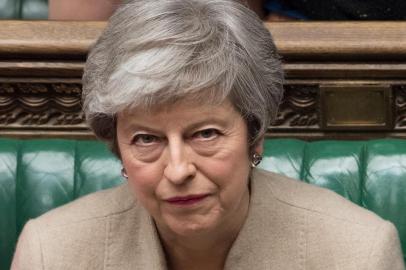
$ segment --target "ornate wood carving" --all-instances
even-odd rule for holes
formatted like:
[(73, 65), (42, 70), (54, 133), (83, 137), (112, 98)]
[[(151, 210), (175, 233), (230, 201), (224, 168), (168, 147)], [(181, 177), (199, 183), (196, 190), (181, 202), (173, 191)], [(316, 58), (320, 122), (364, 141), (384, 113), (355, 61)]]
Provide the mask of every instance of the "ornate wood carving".
[(0, 127), (10, 129), (33, 129), (37, 130), (58, 129), (87, 129), (81, 109), (81, 85), (78, 83), (18, 83), (0, 83)]
[(406, 130), (406, 85), (397, 85), (393, 87), (395, 103), (395, 129), (404, 130)]
[[(3, 131), (14, 131), (13, 136), (29, 132), (28, 136), (35, 136), (39, 130), (55, 136), (55, 131), (61, 132), (56, 136), (69, 137), (77, 137), (78, 133), (82, 137), (92, 137), (91, 132), (87, 127), (81, 108), (81, 86), (80, 82), (26, 82), (0, 82), (0, 129), (4, 135), (8, 133)], [(319, 123), (320, 118), (319, 101), (319, 84), (290, 84), (285, 86), (285, 95), (275, 122), (269, 128), (271, 134), (277, 132), (294, 136), (298, 132), (307, 132), (302, 137), (310, 137), (317, 133), (324, 132)], [(393, 132), (406, 130), (406, 85), (394, 85), (393, 90), (395, 126)], [(327, 137), (319, 133), (319, 137)]]
[[(268, 135), (272, 137), (289, 137), (309, 139), (360, 139), (392, 136), (406, 138), (406, 41), (405, 36), (406, 22), (386, 22), (328, 23), (286, 22), (266, 24), (272, 35), (284, 62), (286, 78), (285, 95), (275, 122), (269, 129)], [(81, 87), (80, 78), (88, 50), (100, 34), (105, 26), (105, 22), (51, 22), (5, 21), (0, 23), (0, 104), (0, 136), (23, 137), (44, 137), (89, 138), (92, 134), (87, 127), (81, 109)], [(366, 127), (361, 130), (327, 130), (320, 125), (323, 118), (320, 103), (320, 87), (324, 85), (359, 85), (392, 86), (391, 99), (393, 106), (390, 110), (394, 125), (381, 130), (376, 130)]]
[(286, 85), (284, 98), (280, 107), (275, 123), (269, 128), (274, 129), (315, 129), (319, 128), (319, 120), (317, 107), (318, 105), (318, 85)]

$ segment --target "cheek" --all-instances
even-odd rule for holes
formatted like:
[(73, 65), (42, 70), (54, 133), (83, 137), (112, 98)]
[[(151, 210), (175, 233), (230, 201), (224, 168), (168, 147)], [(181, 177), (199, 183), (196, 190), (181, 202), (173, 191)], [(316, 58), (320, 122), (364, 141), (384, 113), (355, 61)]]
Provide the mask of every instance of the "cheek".
[(203, 173), (224, 191), (231, 190), (235, 191), (245, 189), (248, 179), (250, 169), (250, 165), (246, 150), (238, 150), (240, 149), (232, 151), (225, 150), (213, 157), (207, 159), (202, 163), (205, 169), (202, 169)]
[(123, 157), (123, 164), (127, 171), (128, 177), (128, 181), (136, 196), (137, 200), (147, 208), (151, 208), (156, 201), (155, 196), (157, 187), (161, 178), (161, 170), (155, 166), (151, 164), (141, 164), (140, 162), (129, 160), (125, 160)]

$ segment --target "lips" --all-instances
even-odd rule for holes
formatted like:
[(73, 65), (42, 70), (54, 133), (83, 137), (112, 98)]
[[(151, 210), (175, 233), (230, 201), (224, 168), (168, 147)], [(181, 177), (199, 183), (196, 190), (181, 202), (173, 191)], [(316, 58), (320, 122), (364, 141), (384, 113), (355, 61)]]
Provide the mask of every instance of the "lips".
[(178, 196), (167, 199), (165, 201), (171, 204), (176, 205), (190, 205), (195, 204), (203, 200), (210, 195), (206, 194), (200, 194), (198, 195), (179, 196)]

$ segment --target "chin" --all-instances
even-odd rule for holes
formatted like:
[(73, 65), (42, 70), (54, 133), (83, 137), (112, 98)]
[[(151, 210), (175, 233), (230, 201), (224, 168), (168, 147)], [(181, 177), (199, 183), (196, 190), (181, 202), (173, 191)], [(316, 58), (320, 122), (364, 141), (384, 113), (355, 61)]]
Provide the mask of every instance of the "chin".
[(202, 235), (206, 235), (206, 234), (214, 231), (217, 226), (218, 222), (210, 218), (204, 218), (200, 217), (196, 218), (188, 217), (187, 219), (183, 220), (179, 218), (172, 218), (174, 217), (168, 219), (166, 223), (166, 227), (174, 234), (185, 237), (190, 237)]

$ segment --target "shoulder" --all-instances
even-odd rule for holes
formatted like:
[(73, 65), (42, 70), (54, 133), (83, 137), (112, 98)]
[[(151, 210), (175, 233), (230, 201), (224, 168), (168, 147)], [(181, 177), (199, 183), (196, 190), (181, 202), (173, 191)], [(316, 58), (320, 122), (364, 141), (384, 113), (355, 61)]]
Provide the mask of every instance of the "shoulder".
[(252, 179), (253, 201), (260, 205), (262, 211), (268, 211), (268, 223), (273, 224), (280, 223), (283, 231), (289, 231), (291, 235), (295, 235), (295, 239), (286, 238), (283, 242), (293, 242), (298, 241), (299, 252), (305, 252), (305, 262), (307, 269), (404, 269), (403, 260), (398, 234), (394, 224), (384, 220), (372, 212), (353, 203), (332, 191), (279, 175), (261, 170), (254, 170)]
[(385, 221), (372, 212), (353, 203), (341, 196), (330, 190), (277, 174), (259, 169), (254, 171), (254, 178), (255, 184), (271, 193), (276, 200), (283, 204), (303, 211), (310, 215), (319, 216), (323, 216), (337, 221), (353, 223), (358, 223), (359, 225), (378, 226)]
[(291, 232), (301, 231), (297, 236), (305, 247), (307, 256), (305, 262), (309, 269), (334, 269), (338, 266), (347, 269), (404, 269), (403, 260), (397, 231), (393, 224), (384, 220), (372, 212), (353, 203), (332, 191), (312, 185), (280, 175), (261, 170), (254, 170), (252, 184), (257, 197), (253, 199), (265, 205), (262, 209), (266, 211), (276, 211), (280, 213), (279, 217), (289, 221), (281, 222), (290, 228)]
[[(13, 269), (40, 269), (43, 265), (52, 269), (102, 269), (108, 241), (116, 233), (111, 227), (117, 220), (127, 222), (135, 222), (138, 216), (137, 211), (138, 207), (135, 203), (127, 184), (88, 195), (48, 212), (41, 216), (28, 222), (25, 226), (19, 238), (13, 262)], [(36, 267), (30, 268), (31, 264)]]

